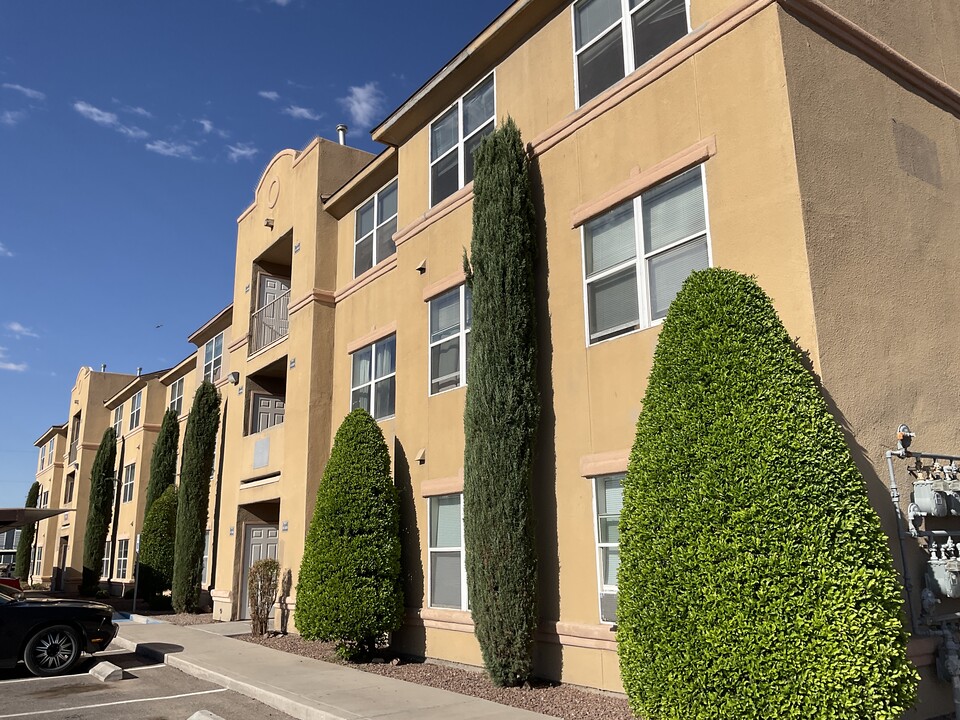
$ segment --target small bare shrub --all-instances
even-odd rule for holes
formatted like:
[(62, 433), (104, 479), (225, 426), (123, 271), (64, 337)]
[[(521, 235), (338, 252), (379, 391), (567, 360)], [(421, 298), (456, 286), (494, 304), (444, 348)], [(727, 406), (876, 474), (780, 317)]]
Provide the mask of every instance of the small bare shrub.
[(250, 568), (248, 583), (248, 594), (251, 618), (251, 632), (256, 637), (266, 634), (270, 612), (277, 598), (280, 570), (278, 561), (271, 559), (263, 559), (255, 562)]

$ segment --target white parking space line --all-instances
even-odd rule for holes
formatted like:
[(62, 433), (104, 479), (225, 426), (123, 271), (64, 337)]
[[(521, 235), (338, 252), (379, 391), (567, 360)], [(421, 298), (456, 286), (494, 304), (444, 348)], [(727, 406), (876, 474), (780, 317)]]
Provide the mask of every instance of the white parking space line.
[(61, 708), (10, 714), (0, 715), (0, 720), (8, 718), (16, 718), (32, 716), (45, 715), (62, 712), (69, 712), (103, 707), (124, 705), (138, 703), (176, 699), (195, 696), (226, 692), (227, 688), (218, 688), (210, 690), (193, 692), (175, 695), (156, 697), (133, 699), (129, 700)]
[[(6, 680), (0, 680), (0, 686), (8, 684), (52, 680), (61, 680), (65, 678), (75, 677), (85, 677), (88, 673), (75, 673), (71, 674), (40, 677), (17, 678)], [(151, 669), (163, 667), (167, 667), (164, 663), (141, 666), (134, 666), (122, 668), (125, 672), (132, 672), (147, 669)]]

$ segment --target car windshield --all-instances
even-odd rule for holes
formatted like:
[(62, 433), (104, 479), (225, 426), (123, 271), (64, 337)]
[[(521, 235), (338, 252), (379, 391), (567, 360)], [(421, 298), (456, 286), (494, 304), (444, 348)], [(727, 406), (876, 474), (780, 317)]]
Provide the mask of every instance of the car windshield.
[(1, 605), (16, 601), (16, 591), (9, 587), (0, 584), (0, 605)]

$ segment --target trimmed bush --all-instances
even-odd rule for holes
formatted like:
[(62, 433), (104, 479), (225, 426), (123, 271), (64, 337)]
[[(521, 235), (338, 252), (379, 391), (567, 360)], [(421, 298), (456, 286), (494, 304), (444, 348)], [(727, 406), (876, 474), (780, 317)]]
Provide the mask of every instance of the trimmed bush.
[(540, 411), (537, 378), (535, 279), (536, 238), (526, 155), (519, 131), (511, 118), (483, 141), (475, 154), (473, 221), (469, 283), (472, 292), (473, 314), (465, 411), (464, 502), (465, 563), (470, 606), (486, 670), (494, 684), (511, 686), (525, 683), (531, 677), (533, 637), (537, 624), (537, 561), (534, 543), (531, 488), (534, 453)]
[(250, 608), (252, 636), (260, 637), (266, 633), (271, 610), (276, 602), (279, 582), (280, 566), (277, 560), (271, 559), (262, 559), (253, 563), (250, 569), (248, 580), (248, 600)]
[[(17, 546), (15, 560), (15, 576), (24, 584), (32, 573), (30, 566), (32, 548), (36, 532), (36, 522), (23, 526)], [(33, 482), (28, 491), (24, 508), (36, 508), (38, 503), (40, 488), (39, 482)]]
[(388, 632), (399, 629), (403, 614), (403, 596), (400, 578), (399, 498), (391, 476), (391, 458), (379, 426), (365, 410), (357, 409), (346, 416), (337, 433), (318, 491), (316, 504), (300, 568), (295, 611), (295, 625), (304, 638), (338, 642), (338, 654), (348, 659), (360, 659), (372, 653)]
[(177, 413), (169, 408), (164, 414), (160, 430), (153, 448), (150, 464), (150, 473), (145, 502), (145, 512), (149, 512), (152, 505), (167, 489), (175, 484), (176, 476), (176, 467), (179, 439), (179, 425)]
[(220, 416), (220, 396), (211, 382), (205, 380), (196, 392), (185, 430), (177, 513), (174, 572), (172, 586), (172, 603), (176, 613), (199, 611), (199, 602), (204, 538), (208, 516), (209, 496)]
[(139, 564), (139, 593), (149, 599), (171, 588), (174, 568), (177, 507), (177, 488), (170, 485), (146, 513), (141, 535)]
[(115, 470), (117, 438), (113, 428), (109, 427), (104, 432), (90, 471), (89, 507), (84, 537), (82, 578), (80, 592), (85, 595), (94, 595), (99, 587), (108, 529), (112, 519), (116, 487)]
[(624, 485), (624, 506), (620, 521), (619, 616), (618, 639), (622, 678), (634, 712), (648, 719), (897, 719), (913, 700), (918, 675), (906, 657), (901, 592), (885, 536), (843, 435), (766, 294), (753, 279), (725, 269), (692, 273), (674, 301), (663, 324)]

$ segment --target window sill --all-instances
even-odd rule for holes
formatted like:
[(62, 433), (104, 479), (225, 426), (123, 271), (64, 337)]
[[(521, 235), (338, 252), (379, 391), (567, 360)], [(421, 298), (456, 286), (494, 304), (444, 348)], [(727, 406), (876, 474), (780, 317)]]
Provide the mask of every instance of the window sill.
[(455, 387), (448, 388), (434, 393), (428, 393), (430, 398), (436, 397), (460, 390), (465, 390), (466, 386), (464, 383)]
[(356, 277), (334, 293), (334, 302), (338, 303), (371, 283), (376, 279), (384, 275), (395, 268), (397, 264), (397, 254), (395, 253), (370, 268), (360, 275)]
[(421, 216), (394, 234), (393, 239), (395, 246), (399, 246), (419, 233), (473, 199), (473, 183), (472, 181), (428, 210)]
[(658, 328), (663, 323), (663, 319), (659, 319), (647, 325), (639, 327), (633, 330), (615, 335), (595, 342), (588, 342), (586, 346), (588, 349), (596, 347), (627, 337)]

